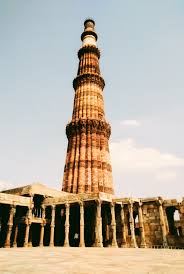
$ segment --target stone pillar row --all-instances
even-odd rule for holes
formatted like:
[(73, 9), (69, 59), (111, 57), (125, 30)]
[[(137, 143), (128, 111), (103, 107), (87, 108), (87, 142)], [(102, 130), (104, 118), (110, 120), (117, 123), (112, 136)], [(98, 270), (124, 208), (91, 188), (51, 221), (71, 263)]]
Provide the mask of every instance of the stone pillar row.
[[(128, 205), (129, 219), (130, 228), (131, 236), (131, 247), (136, 248), (138, 247), (137, 244), (135, 232), (135, 223), (133, 213), (134, 204), (133, 201), (129, 201)], [(146, 243), (145, 234), (143, 217), (142, 208), (142, 202), (139, 202), (138, 205), (138, 214), (139, 226), (141, 242), (140, 245), (141, 248), (145, 248), (146, 247)], [(122, 247), (126, 247), (126, 230), (127, 226), (123, 208), (124, 208), (124, 205), (122, 205), (121, 218), (123, 226), (122, 227)]]
[[(95, 236), (95, 241), (94, 246), (99, 247), (103, 247), (102, 226), (102, 216), (101, 211), (102, 201), (98, 200), (96, 202), (96, 213)], [(14, 223), (14, 219), (16, 211), (16, 207), (12, 206), (11, 205), (7, 227), (7, 232), (5, 244), (5, 247), (10, 247), (10, 241), (12, 230), (13, 225), (15, 225), (13, 244), (13, 248), (17, 246), (18, 224)], [(31, 206), (28, 210), (27, 216), (25, 224), (26, 225), (25, 232), (24, 247), (28, 247), (32, 246), (32, 239), (31, 222), (32, 224), (31, 215), (32, 210)], [(133, 209), (134, 203), (131, 201), (129, 201), (128, 206), (130, 230), (131, 232), (131, 247), (137, 247), (135, 232), (134, 218), (133, 213)], [(122, 231), (121, 240), (121, 247), (126, 247), (127, 227), (127, 218), (125, 218), (125, 205), (121, 204), (120, 216), (121, 222), (121, 233)], [(115, 203), (110, 203), (111, 220), (112, 242), (111, 247), (117, 247), (116, 230), (116, 224)], [(141, 241), (140, 247), (146, 247), (146, 241), (145, 236), (143, 216), (142, 209), (142, 204), (140, 201), (138, 204), (138, 209), (139, 225)], [(70, 214), (70, 203), (65, 203), (65, 212), (66, 216), (65, 223), (65, 233), (64, 246), (68, 248), (69, 244)], [(79, 202), (80, 208), (80, 238), (79, 247), (85, 247), (84, 230), (84, 202)], [(163, 210), (162, 201), (158, 200), (160, 216), (163, 238), (163, 243), (164, 247), (167, 247), (166, 229)], [(54, 246), (54, 240), (55, 218), (55, 212), (56, 206), (52, 204), (51, 209), (50, 237), (49, 246)], [(42, 206), (42, 220), (40, 232), (40, 239), (39, 246), (43, 246), (44, 237), (45, 219), (45, 208), (46, 207)]]
[[(10, 207), (9, 218), (7, 226), (7, 231), (6, 238), (5, 242), (4, 247), (10, 247), (10, 242), (12, 231), (13, 225), (15, 226), (13, 243), (12, 247), (17, 247), (18, 228), (18, 223), (14, 222), (14, 218), (16, 213), (16, 206), (11, 205)], [(30, 229), (31, 225), (31, 221), (32, 207), (30, 207), (29, 209), (28, 207), (28, 212), (26, 218), (25, 225), (26, 225), (25, 229), (24, 242), (24, 247), (31, 247), (32, 245), (32, 233)], [(44, 230), (44, 228), (45, 222), (41, 223), (40, 242), (40, 246), (43, 246)], [(45, 209), (46, 208), (42, 207), (42, 218), (44, 221), (45, 217)]]
[[(103, 247), (102, 236), (102, 228), (101, 205), (101, 201), (97, 201), (96, 215), (95, 238), (95, 246), (99, 247)], [(32, 247), (32, 239), (31, 222), (32, 224), (31, 216), (32, 208), (30, 207), (28, 211), (25, 224), (26, 226), (25, 230), (24, 247)], [(11, 206), (10, 210), (9, 217), (5, 247), (10, 247), (10, 239), (12, 231), (13, 223), (16, 211), (16, 207)], [(79, 247), (85, 247), (84, 232), (84, 203), (80, 201), (80, 240)], [(65, 247), (69, 246), (69, 231), (70, 223), (69, 219), (70, 213), (70, 204), (66, 202), (65, 206), (66, 210), (65, 231), (65, 238), (64, 245)], [(54, 239), (55, 217), (55, 205), (51, 205), (51, 213), (50, 236), (50, 242), (49, 246), (54, 246)], [(117, 247), (116, 235), (116, 231), (115, 210), (115, 206), (112, 202), (111, 207), (112, 222), (111, 224), (113, 232), (112, 246)], [(44, 236), (45, 218), (45, 207), (42, 207), (42, 216), (43, 222), (39, 225), (41, 225), (39, 246), (42, 247), (43, 245)], [(14, 234), (13, 247), (17, 247), (18, 225), (19, 224), (15, 224), (15, 230)]]
[[(31, 247), (32, 245), (32, 232), (30, 228), (31, 226), (31, 221), (30, 216), (32, 209), (33, 208), (29, 208), (25, 224), (26, 226), (25, 230), (24, 247)], [(13, 220), (16, 212), (16, 208), (13, 206), (11, 206), (10, 210), (6, 239), (4, 247), (10, 247), (10, 239), (12, 231), (13, 224)], [(80, 202), (80, 247), (84, 247), (85, 246), (84, 237), (84, 206), (83, 202)], [(69, 246), (69, 228), (70, 224), (69, 220), (70, 212), (70, 204), (66, 202), (65, 206), (66, 210), (65, 232), (65, 237), (64, 246)], [(55, 205), (52, 205), (51, 208), (52, 209), (51, 214), (50, 235), (50, 242), (49, 246), (54, 246), (54, 239), (55, 217)], [(44, 236), (45, 218), (45, 207), (42, 207), (42, 216), (43, 222), (41, 223), (40, 238), (39, 246), (42, 247), (43, 245)], [(18, 225), (19, 224), (15, 224), (15, 230), (13, 243), (13, 247), (17, 247)]]

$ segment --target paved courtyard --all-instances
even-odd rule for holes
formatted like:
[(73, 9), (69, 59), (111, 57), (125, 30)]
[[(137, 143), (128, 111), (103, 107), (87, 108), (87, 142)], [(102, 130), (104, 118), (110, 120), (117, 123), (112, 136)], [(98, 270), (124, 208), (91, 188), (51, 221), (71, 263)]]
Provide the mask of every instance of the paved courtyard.
[(101, 248), (69, 248), (55, 247), (53, 248), (47, 247), (41, 248), (22, 248), (0, 249), (0, 273), (6, 274), (17, 273), (21, 274), (26, 273), (32, 274), (33, 273), (47, 273), (51, 274), (58, 273), (65, 273), (69, 274), (78, 273), (86, 274), (101, 273), (106, 273), (110, 274), (115, 273), (130, 274), (139, 273), (144, 274), (163, 273), (171, 274), (184, 273), (184, 250), (167, 250), (139, 249)]

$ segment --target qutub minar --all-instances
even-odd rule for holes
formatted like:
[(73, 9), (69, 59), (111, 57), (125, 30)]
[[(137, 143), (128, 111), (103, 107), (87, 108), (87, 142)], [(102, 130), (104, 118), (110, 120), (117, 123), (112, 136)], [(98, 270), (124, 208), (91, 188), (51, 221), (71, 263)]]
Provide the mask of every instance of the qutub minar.
[(167, 200), (160, 197), (142, 198), (115, 198), (114, 192), (108, 142), (110, 137), (111, 129), (105, 118), (103, 96), (103, 91), (105, 84), (100, 72), (99, 64), (100, 52), (96, 45), (97, 35), (94, 28), (96, 23), (91, 19), (87, 19), (84, 23), (84, 31), (81, 36), (82, 46), (78, 52), (79, 64), (77, 75), (73, 82), (75, 93), (72, 121), (66, 126), (66, 133), (68, 140), (68, 144), (62, 189), (62, 191), (58, 191), (37, 183), (0, 192), (0, 247), (60, 246), (101, 247), (133, 247), (184, 248), (184, 197), (181, 203), (175, 199)]
[(74, 108), (73, 109), (72, 121), (66, 126), (66, 132), (68, 139), (68, 146), (66, 162), (64, 174), (63, 187), (63, 191), (74, 193), (96, 193), (103, 192), (112, 194), (114, 193), (112, 181), (112, 171), (110, 161), (108, 140), (109, 140), (111, 130), (110, 125), (106, 122), (105, 118), (103, 96), (103, 90), (105, 83), (100, 73), (99, 63), (100, 53), (99, 49), (96, 47), (97, 35), (94, 29), (94, 20), (86, 20), (84, 26), (85, 26), (84, 31), (81, 36), (82, 46), (78, 53), (79, 60), (79, 64), (77, 76), (72, 83), (75, 90)]

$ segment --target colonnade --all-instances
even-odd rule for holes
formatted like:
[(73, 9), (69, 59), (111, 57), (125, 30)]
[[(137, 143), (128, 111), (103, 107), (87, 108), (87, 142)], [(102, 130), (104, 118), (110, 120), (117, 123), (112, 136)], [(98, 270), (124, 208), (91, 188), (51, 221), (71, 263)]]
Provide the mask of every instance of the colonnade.
[[(12, 247), (17, 247), (18, 228), (18, 224), (15, 220), (16, 208), (16, 206), (10, 205), (9, 216), (9, 218), (7, 224), (6, 238), (4, 243), (4, 247), (10, 247), (11, 245), (12, 230), (14, 225), (13, 242)], [(24, 243), (23, 247), (31, 247), (32, 245), (32, 235), (31, 226), (34, 222), (34, 214), (32, 219), (32, 207), (28, 208), (28, 209), (25, 221), (25, 226)], [(70, 203), (66, 203), (65, 206), (65, 213), (66, 217), (65, 222), (65, 234), (64, 245), (65, 247), (69, 246), (69, 234), (70, 222), (69, 218), (70, 214)], [(85, 203), (81, 202), (79, 203), (80, 207), (80, 242), (79, 246), (82, 247), (86, 246), (85, 245), (84, 236), (84, 204)], [(56, 205), (51, 205), (51, 210), (50, 231), (50, 241), (49, 246), (54, 246), (54, 241), (55, 219), (55, 215)], [(39, 222), (40, 226), (40, 236), (39, 245), (41, 248), (44, 244), (44, 229), (46, 224), (45, 213), (45, 206), (42, 206), (41, 222)], [(1, 221), (0, 223), (0, 233), (1, 231)]]
[[(142, 202), (138, 202), (130, 201), (128, 203), (124, 204), (120, 202), (116, 203), (111, 202), (107, 203), (100, 200), (96, 200), (95, 229), (94, 233), (95, 237), (93, 246), (100, 247), (104, 246), (104, 237), (102, 230), (102, 223), (105, 221), (102, 217), (102, 206), (104, 203), (108, 205), (110, 209), (110, 213), (111, 219), (109, 226), (111, 227), (111, 241), (110, 246), (115, 247), (128, 247), (128, 246), (136, 248), (138, 247), (137, 242), (135, 231), (135, 217), (134, 210), (136, 210), (138, 217), (139, 236), (140, 238), (139, 247), (145, 248), (146, 246), (145, 230), (143, 217)], [(55, 238), (55, 230), (56, 206), (60, 205), (46, 205), (51, 207), (51, 216), (50, 220), (45, 220), (45, 207), (46, 206), (42, 205), (42, 213), (39, 224), (40, 225), (39, 246), (43, 247), (44, 243), (45, 224), (50, 224), (50, 229), (49, 231), (50, 235), (49, 246), (54, 246)], [(18, 227), (18, 223), (15, 221), (16, 207), (11, 205), (10, 204), (9, 217), (7, 224), (6, 238), (4, 242), (4, 247), (17, 247)], [(26, 218), (24, 224), (25, 225), (24, 242), (23, 246), (28, 247), (32, 246), (32, 232), (31, 225), (34, 224), (34, 217), (32, 213), (32, 207), (29, 207), (27, 213)], [(80, 224), (79, 229), (79, 247), (85, 247), (85, 202), (79, 201), (78, 203), (80, 208), (79, 213), (79, 220)], [(70, 207), (74, 204), (68, 202), (64, 204), (65, 208), (64, 240), (64, 246), (66, 247), (70, 246)], [(163, 246), (166, 247), (168, 246), (167, 239), (167, 235), (166, 222), (162, 202), (163, 201), (159, 200), (157, 201), (161, 228), (163, 240)], [(117, 205), (119, 208), (120, 219), (121, 231), (121, 243), (119, 239), (117, 239), (117, 214), (115, 209)], [(127, 236), (130, 240), (130, 242), (127, 246)], [(129, 234), (128, 231), (128, 226), (129, 228)], [(0, 230), (1, 232), (1, 225)]]
[[(21, 224), (25, 225), (25, 231), (24, 235), (21, 235), (25, 238), (23, 239), (24, 243), (23, 246), (25, 247), (32, 246), (32, 242), (31, 241), (32, 237), (31, 229), (30, 229), (32, 222), (32, 207), (28, 207), (27, 213), (26, 216), (22, 216), (23, 218), (25, 217), (25, 222), (23, 221), (19, 223), (16, 219), (15, 217), (16, 213), (16, 209), (17, 209), (15, 205), (9, 205), (10, 209), (9, 210), (9, 218), (7, 224), (6, 239), (5, 237), (4, 247), (10, 247), (12, 244), (12, 247), (17, 247), (17, 241), (19, 230), (19, 224)], [(40, 245), (41, 246), (43, 246), (44, 228), (45, 223), (41, 223)], [(45, 217), (45, 209), (43, 205), (42, 207), (42, 219), (46, 218)], [(0, 225), (0, 233), (2, 233), (2, 225)], [(12, 238), (13, 236), (13, 240)]]

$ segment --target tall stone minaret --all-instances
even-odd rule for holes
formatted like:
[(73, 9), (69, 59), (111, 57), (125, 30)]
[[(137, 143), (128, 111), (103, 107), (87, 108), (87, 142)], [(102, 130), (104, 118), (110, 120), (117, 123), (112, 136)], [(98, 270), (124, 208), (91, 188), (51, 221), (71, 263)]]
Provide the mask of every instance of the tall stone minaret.
[(103, 94), (103, 90), (105, 83), (100, 73), (99, 62), (100, 52), (96, 45), (97, 38), (98, 38), (94, 28), (96, 23), (91, 19), (87, 19), (84, 23), (84, 31), (81, 36), (82, 46), (78, 52), (79, 64), (77, 76), (73, 81), (73, 85), (75, 92), (72, 120), (66, 127), (66, 133), (68, 140), (68, 145), (62, 190), (71, 193), (94, 193), (103, 192), (113, 194), (112, 171), (109, 152), (109, 145), (108, 143), (111, 131), (110, 125), (105, 121)]

